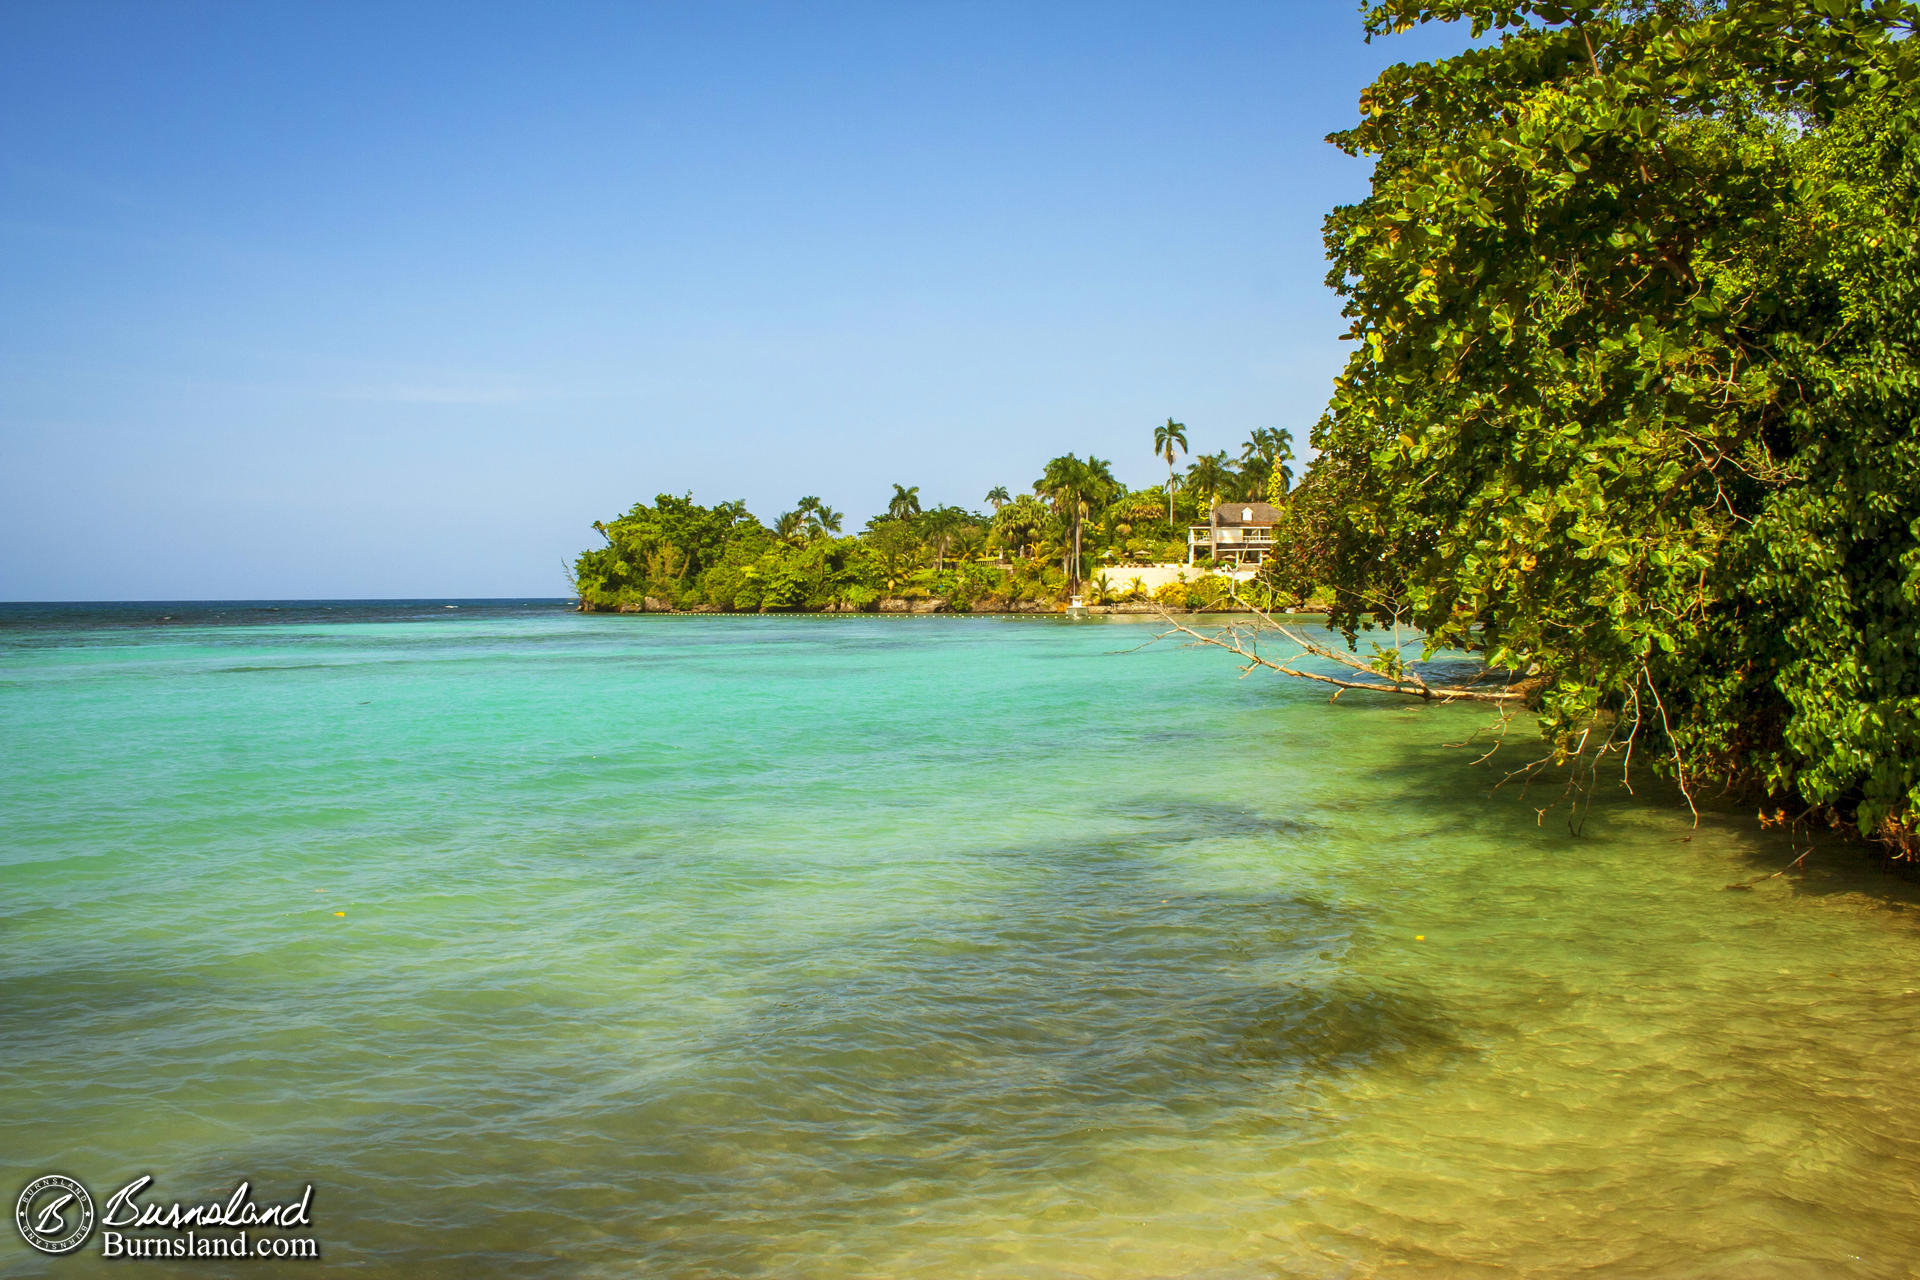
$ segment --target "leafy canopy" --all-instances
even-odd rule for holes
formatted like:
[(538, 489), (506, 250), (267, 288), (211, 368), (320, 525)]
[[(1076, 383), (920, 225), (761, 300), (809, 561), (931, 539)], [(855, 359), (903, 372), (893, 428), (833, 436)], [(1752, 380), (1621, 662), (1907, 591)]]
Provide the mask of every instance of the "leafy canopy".
[(1914, 5), (1890, 0), (1556, 4), (1378, 0), (1366, 10), (1370, 34), (1459, 19), (1500, 39), (1441, 62), (1389, 68), (1361, 97), (1362, 121), (1331, 141), (1376, 163), (1369, 197), (1328, 217), (1329, 282), (1345, 296), (1356, 347), (1315, 436), (1313, 531), (1348, 635), (1387, 613), (1424, 627), (1434, 648), (1465, 647), (1532, 684), (1554, 752), (1565, 759), (1598, 742), (1658, 744), (1684, 783), (1712, 775), (1835, 809), (1900, 844), (1919, 810), (1920, 470), (1914, 460), (1916, 199)]

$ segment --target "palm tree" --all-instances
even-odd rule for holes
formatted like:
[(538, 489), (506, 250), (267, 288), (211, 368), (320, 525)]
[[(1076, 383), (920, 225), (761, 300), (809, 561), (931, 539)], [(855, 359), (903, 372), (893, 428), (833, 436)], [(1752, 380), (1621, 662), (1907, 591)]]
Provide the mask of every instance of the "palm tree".
[[(1182, 477), (1176, 474), (1171, 474), (1165, 484), (1168, 497), (1168, 507), (1170, 527), (1172, 522), (1173, 506), (1173, 495), (1183, 488), (1185, 483)], [(1177, 528), (1175, 532), (1177, 536)]]
[(936, 548), (936, 573), (943, 569), (946, 552), (959, 531), (971, 523), (967, 513), (960, 508), (942, 505), (925, 514), (921, 521), (921, 534)]
[(1170, 416), (1165, 424), (1156, 426), (1154, 433), (1154, 448), (1156, 455), (1164, 458), (1169, 468), (1168, 493), (1168, 520), (1170, 527), (1174, 520), (1173, 496), (1175, 488), (1174, 467), (1176, 449), (1184, 455), (1188, 447), (1184, 424), (1175, 422)]
[(1083, 461), (1071, 453), (1051, 460), (1041, 478), (1035, 485), (1036, 492), (1045, 494), (1070, 523), (1072, 534), (1070, 560), (1063, 568), (1076, 586), (1081, 578), (1082, 558), (1081, 553), (1082, 531), (1086, 517), (1096, 508), (1108, 502), (1119, 487), (1111, 474), (1110, 463), (1092, 456)]
[[(1051, 500), (1054, 511), (1072, 523), (1068, 513), (1073, 507), (1073, 499), (1084, 464), (1072, 453), (1052, 459), (1048, 462), (1042, 476), (1034, 484), (1034, 492)], [(1071, 542), (1063, 550), (1063, 572), (1070, 580), (1074, 578)]]
[(896, 520), (909, 520), (921, 514), (921, 507), (918, 497), (918, 486), (904, 487), (896, 483), (893, 487), (894, 495), (888, 506), (888, 514)]
[(1093, 511), (1107, 507), (1125, 490), (1112, 474), (1110, 461), (1097, 458), (1090, 453), (1086, 466), (1087, 490), (1081, 494), (1077, 506), (1076, 542), (1075, 546), (1076, 570), (1081, 569), (1079, 541), (1079, 527)]
[(1271, 479), (1277, 476), (1280, 482), (1279, 491), (1283, 495), (1292, 487), (1293, 473), (1289, 465), (1293, 458), (1291, 437), (1279, 430), (1255, 429), (1241, 451), (1242, 473), (1242, 497), (1253, 500), (1265, 499), (1269, 494)]
[(1011, 500), (1009, 493), (1004, 485), (997, 485), (986, 495), (985, 500), (992, 505), (997, 514), (1002, 507)]
[(1002, 546), (1011, 546), (1016, 556), (1024, 557), (1036, 539), (1039, 531), (1047, 519), (1047, 509), (1035, 496), (1024, 494), (1012, 500), (996, 513), (991, 524)]
[[(909, 544), (910, 540), (903, 536), (886, 536), (875, 540), (874, 547), (887, 592), (890, 596), (914, 570), (916, 558)], [(901, 527), (896, 525), (895, 532), (902, 533)]]
[(1201, 455), (1189, 467), (1187, 473), (1187, 486), (1199, 490), (1209, 511), (1217, 501), (1220, 495), (1235, 478), (1235, 474), (1225, 450), (1213, 454)]
[(952, 550), (956, 562), (978, 559), (984, 540), (984, 532), (978, 524), (969, 523), (958, 531), (954, 537)]
[(842, 515), (815, 497), (803, 497), (799, 506), (792, 513), (806, 520), (806, 540), (811, 541), (839, 531)]
[(797, 543), (800, 539), (806, 525), (806, 518), (799, 510), (782, 513), (777, 519), (773, 527), (774, 534), (784, 542)]

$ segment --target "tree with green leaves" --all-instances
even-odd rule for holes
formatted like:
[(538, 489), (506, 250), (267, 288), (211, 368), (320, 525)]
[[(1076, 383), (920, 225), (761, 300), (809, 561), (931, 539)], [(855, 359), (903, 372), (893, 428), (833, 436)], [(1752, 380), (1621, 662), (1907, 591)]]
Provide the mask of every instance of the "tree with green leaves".
[(583, 600), (601, 607), (641, 606), (648, 598), (676, 604), (703, 572), (718, 561), (731, 543), (753, 531), (766, 535), (741, 502), (726, 502), (710, 508), (693, 503), (689, 495), (659, 494), (653, 505), (639, 504), (614, 521), (594, 524), (608, 545), (581, 554), (575, 561), (575, 581)]
[(920, 543), (911, 526), (905, 521), (888, 518), (870, 522), (863, 539), (870, 549), (878, 576), (877, 585), (888, 595), (893, 595), (905, 585), (917, 568), (920, 554)]
[(1188, 467), (1185, 486), (1200, 495), (1204, 507), (1209, 511), (1236, 482), (1238, 477), (1226, 453), (1222, 450), (1212, 454), (1201, 455)]
[(1011, 500), (1009, 493), (1004, 485), (997, 485), (985, 496), (985, 501), (991, 505), (996, 513)]
[[(1059, 601), (1083, 583), (1091, 560), (1169, 554), (1158, 536), (1161, 494), (1157, 486), (1132, 493), (1116, 482), (1107, 460), (1066, 454), (1049, 462), (1036, 494), (1009, 497), (990, 518), (944, 504), (918, 512), (918, 490), (895, 485), (893, 511), (876, 514), (855, 537), (841, 537), (844, 516), (809, 494), (764, 528), (738, 502), (703, 508), (686, 497), (664, 496), (613, 521), (594, 524), (608, 544), (581, 554), (573, 568), (583, 610), (776, 610), (873, 608), (888, 597), (941, 601), (949, 608), (1004, 607), (1014, 602)], [(1005, 566), (976, 563), (988, 544), (1004, 552)]]
[(918, 495), (919, 486), (905, 487), (896, 483), (893, 487), (895, 492), (888, 505), (888, 515), (896, 520), (909, 521), (919, 516), (922, 510)]
[(1166, 483), (1169, 526), (1174, 523), (1173, 499), (1177, 482), (1174, 469), (1176, 453), (1184, 454), (1188, 446), (1185, 426), (1169, 417), (1164, 424), (1156, 426), (1154, 430), (1154, 449), (1156, 456), (1163, 458), (1168, 466), (1168, 479)]
[(936, 573), (944, 569), (947, 551), (958, 534), (972, 525), (972, 518), (961, 508), (942, 504), (923, 514), (919, 522), (919, 533), (936, 551)]
[(997, 510), (990, 526), (1000, 546), (1010, 551), (1016, 558), (1028, 555), (1037, 541), (1048, 518), (1048, 509), (1035, 495), (1022, 494)]
[(1292, 440), (1288, 434), (1271, 428), (1254, 429), (1241, 451), (1239, 478), (1240, 498), (1248, 500), (1265, 500), (1276, 494), (1283, 497), (1292, 486), (1293, 476), (1290, 464), (1293, 458)]
[(1070, 525), (1072, 543), (1065, 568), (1070, 582), (1077, 584), (1082, 578), (1082, 532), (1087, 517), (1095, 508), (1105, 505), (1121, 489), (1111, 472), (1110, 462), (1090, 456), (1084, 461), (1071, 453), (1051, 460), (1034, 487), (1036, 492), (1046, 495)]
[(968, 522), (959, 527), (952, 539), (951, 550), (956, 562), (976, 560), (985, 544), (986, 528), (970, 516)]
[(1588, 4), (1471, 0), (1374, 0), (1365, 9), (1370, 37), (1433, 21), (1463, 20), (1500, 38), (1447, 60), (1388, 68), (1361, 97), (1362, 121), (1332, 141), (1374, 165), (1369, 196), (1328, 217), (1329, 281), (1345, 298), (1355, 348), (1315, 436), (1335, 622), (1350, 635), (1386, 617), (1424, 629), (1428, 651), (1472, 649), (1539, 710), (1551, 761), (1579, 764), (1641, 745), (1657, 753), (1689, 793), (1710, 778), (1831, 814), (1912, 853), (1920, 783), (1920, 454), (1916, 447), (1920, 155), (1916, 155), (1916, 6), (1903, 0), (1609, 0)]

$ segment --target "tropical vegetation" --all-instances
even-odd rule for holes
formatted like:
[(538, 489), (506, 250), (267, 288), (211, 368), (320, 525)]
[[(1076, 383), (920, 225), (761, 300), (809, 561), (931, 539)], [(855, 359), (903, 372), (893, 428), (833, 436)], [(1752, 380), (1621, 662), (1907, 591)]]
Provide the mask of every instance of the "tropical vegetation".
[(1179, 579), (1148, 591), (1126, 568), (1188, 561), (1187, 526), (1206, 522), (1213, 500), (1264, 498), (1293, 455), (1290, 437), (1274, 429), (1254, 430), (1235, 463), (1225, 451), (1197, 458), (1182, 474), (1173, 470), (1176, 452), (1185, 450), (1185, 426), (1170, 419), (1154, 429), (1153, 451), (1169, 468), (1169, 483), (1135, 490), (1118, 481), (1108, 460), (1071, 453), (1052, 458), (1025, 492), (996, 485), (983, 497), (987, 511), (923, 500), (921, 487), (895, 484), (882, 512), (856, 531), (843, 529), (844, 516), (811, 495), (764, 523), (737, 501), (702, 507), (688, 495), (662, 494), (613, 520), (593, 524), (605, 544), (579, 554), (569, 573), (584, 610), (788, 611), (858, 611), (880, 609), (1026, 610), (1056, 608), (1078, 593), (1095, 604), (1150, 604), (1177, 610), (1217, 608), (1230, 601), (1227, 585), (1204, 557)]
[[(1279, 511), (1260, 586), (1285, 602), (1321, 597), (1353, 654), (1376, 628), (1412, 629), (1428, 659), (1453, 650), (1476, 654), (1503, 707), (1525, 706), (1545, 739), (1536, 765), (1569, 767), (1575, 779), (1654, 760), (1692, 801), (1707, 786), (1760, 797), (1770, 821), (1825, 820), (1920, 856), (1920, 40), (1920, 4), (1897, 0), (1366, 0), (1369, 39), (1433, 22), (1468, 23), (1476, 39), (1459, 56), (1385, 70), (1361, 97), (1359, 122), (1329, 140), (1373, 165), (1369, 194), (1327, 216), (1328, 284), (1343, 298), (1354, 348), (1298, 471), (1289, 435), (1262, 428), (1239, 449), (1188, 454), (1187, 427), (1169, 416), (1152, 434), (1166, 482), (1129, 490), (1102, 459), (1067, 454), (1047, 462), (1029, 492), (990, 491), (987, 512), (924, 504), (907, 486), (855, 535), (812, 499), (765, 527), (736, 503), (707, 509), (668, 495), (602, 527), (608, 545), (579, 557), (575, 579), (586, 607), (863, 608), (917, 594), (967, 608), (1057, 601), (1070, 591), (1115, 592), (1106, 566), (1183, 557), (1184, 529), (1220, 501), (1266, 497)], [(1372, 647), (1376, 687), (1433, 695), (1398, 644)], [(1204, 576), (1173, 603), (1203, 606), (1225, 588)]]
[(1361, 121), (1331, 141), (1373, 164), (1370, 194), (1328, 217), (1329, 283), (1344, 297), (1355, 348), (1312, 439), (1317, 453), (1284, 509), (1269, 579), (1282, 591), (1324, 585), (1348, 640), (1388, 619), (1421, 629), (1429, 651), (1471, 650), (1539, 712), (1551, 763), (1659, 760), (1691, 796), (1710, 785), (1758, 794), (1777, 819), (1822, 818), (1869, 833), (1910, 857), (1920, 848), (1920, 106), (1920, 10), (1905, 0), (1620, 0), (1581, 4), (1520, 0), (1371, 0), (1365, 17), (1372, 36), (1435, 21), (1467, 21), (1480, 41), (1456, 58), (1390, 68), (1361, 97)]

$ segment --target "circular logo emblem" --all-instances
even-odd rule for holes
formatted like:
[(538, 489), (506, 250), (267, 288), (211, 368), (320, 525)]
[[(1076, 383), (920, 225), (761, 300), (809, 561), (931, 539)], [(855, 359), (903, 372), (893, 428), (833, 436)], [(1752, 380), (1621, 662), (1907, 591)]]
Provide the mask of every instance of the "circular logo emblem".
[(16, 1224), (22, 1236), (30, 1246), (44, 1253), (57, 1255), (72, 1252), (86, 1240), (95, 1223), (95, 1209), (89, 1193), (77, 1180), (60, 1175), (47, 1175), (34, 1180), (22, 1192), (16, 1206)]

